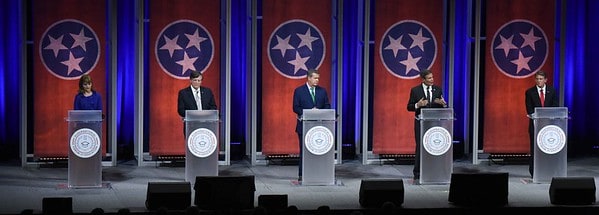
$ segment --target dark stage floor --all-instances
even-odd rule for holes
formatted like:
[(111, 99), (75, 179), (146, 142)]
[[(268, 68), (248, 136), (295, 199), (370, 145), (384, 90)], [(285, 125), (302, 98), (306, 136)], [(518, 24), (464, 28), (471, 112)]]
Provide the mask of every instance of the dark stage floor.
[[(104, 188), (82, 189), (67, 189), (67, 166), (31, 167), (24, 168), (12, 163), (2, 163), (0, 167), (0, 214), (18, 214), (25, 209), (31, 209), (36, 213), (42, 213), (42, 199), (49, 197), (72, 197), (74, 213), (88, 213), (95, 208), (101, 208), (108, 213), (114, 213), (121, 208), (127, 208), (134, 212), (146, 212), (145, 201), (149, 182), (184, 182), (185, 168), (179, 165), (136, 166), (136, 161), (123, 161), (115, 167), (103, 167), (103, 176)], [(432, 185), (417, 185), (412, 182), (412, 165), (399, 163), (362, 165), (358, 160), (350, 160), (336, 166), (335, 177), (337, 181), (336, 185), (326, 186), (303, 186), (297, 184), (297, 165), (272, 164), (263, 166), (251, 166), (245, 161), (232, 161), (232, 165), (219, 167), (219, 176), (235, 176), (254, 175), (256, 188), (254, 202), (257, 207), (259, 195), (276, 194), (287, 194), (288, 204), (297, 206), (300, 211), (316, 210), (320, 206), (325, 205), (336, 211), (349, 211), (365, 209), (359, 204), (359, 191), (363, 179), (402, 179), (404, 186), (404, 201), (400, 209), (414, 212), (425, 209), (430, 214), (459, 214), (463, 212), (449, 212), (462, 207), (448, 202), (450, 184)], [(513, 212), (510, 208), (524, 208), (544, 213), (548, 210), (556, 211), (565, 210), (582, 214), (599, 214), (596, 204), (580, 206), (561, 206), (551, 204), (549, 192), (550, 183), (540, 184), (532, 183), (528, 171), (528, 167), (525, 163), (493, 162), (485, 162), (475, 166), (469, 160), (455, 160), (453, 173), (464, 172), (491, 172), (496, 173), (505, 172), (509, 173), (508, 184), (508, 204), (493, 211), (505, 213)], [(596, 183), (599, 172), (599, 157), (586, 157), (584, 158), (571, 158), (568, 163), (568, 177), (580, 176), (593, 178)], [(586, 208), (583, 212), (576, 208)], [(192, 191), (192, 202), (195, 195)], [(594, 196), (597, 200), (597, 191)]]

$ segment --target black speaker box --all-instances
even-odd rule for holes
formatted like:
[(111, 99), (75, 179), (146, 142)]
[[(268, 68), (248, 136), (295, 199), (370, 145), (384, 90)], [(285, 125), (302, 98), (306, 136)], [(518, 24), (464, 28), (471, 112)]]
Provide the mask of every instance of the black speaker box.
[(452, 173), (451, 178), (448, 201), (458, 205), (475, 207), (484, 206), (505, 206), (508, 202), (508, 181), (509, 173)]
[(194, 204), (198, 206), (198, 208), (211, 210), (234, 209), (242, 210), (243, 209), (250, 209), (254, 208), (254, 199), (255, 185), (254, 176), (197, 176), (194, 187), (195, 195)]
[(148, 182), (146, 204), (147, 209), (151, 210), (155, 210), (162, 207), (165, 207), (170, 210), (181, 210), (185, 209), (191, 205), (191, 186), (190, 182)]
[(386, 202), (390, 202), (394, 203), (398, 207), (403, 204), (404, 198), (404, 187), (402, 179), (366, 179), (361, 181), (360, 189), (359, 194), (359, 202), (361, 206), (366, 207), (374, 207), (378, 208), (382, 206)]
[(258, 206), (266, 209), (268, 213), (279, 213), (287, 209), (288, 205), (288, 195), (284, 194), (277, 195), (271, 194), (269, 195), (260, 195), (258, 198)]
[(596, 189), (595, 182), (593, 177), (553, 177), (551, 182), (549, 192), (551, 204), (566, 205), (581, 205), (594, 204), (596, 200)]
[(42, 201), (42, 213), (45, 215), (68, 215), (73, 214), (72, 203), (72, 198), (70, 197), (53, 197), (49, 198), (43, 198)]

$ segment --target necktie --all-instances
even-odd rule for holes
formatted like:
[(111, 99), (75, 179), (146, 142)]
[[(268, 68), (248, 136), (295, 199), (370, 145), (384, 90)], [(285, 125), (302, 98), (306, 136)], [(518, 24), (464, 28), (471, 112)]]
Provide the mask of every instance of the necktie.
[(196, 90), (195, 96), (196, 104), (198, 108), (198, 110), (202, 110), (201, 97), (199, 88), (198, 90)]
[(315, 96), (314, 87), (310, 87), (310, 93), (313, 101), (315, 104)]
[(542, 108), (543, 107), (544, 107), (545, 98), (544, 94), (543, 89), (540, 89), (540, 93), (539, 94)]
[(429, 85), (427, 88), (427, 100), (429, 101), (428, 106), (431, 106), (432, 104), (431, 92), (431, 88)]

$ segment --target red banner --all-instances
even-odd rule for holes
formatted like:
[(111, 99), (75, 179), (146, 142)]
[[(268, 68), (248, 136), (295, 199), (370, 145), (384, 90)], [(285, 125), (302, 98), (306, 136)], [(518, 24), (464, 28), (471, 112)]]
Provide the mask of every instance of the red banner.
[(150, 154), (155, 156), (166, 155), (185, 155), (185, 139), (182, 119), (177, 112), (177, 97), (179, 90), (190, 86), (189, 76), (192, 70), (200, 71), (204, 77), (202, 85), (211, 89), (215, 97), (218, 109), (220, 106), (220, 82), (221, 78), (220, 65), (220, 1), (208, 0), (150, 0), (149, 5), (150, 22), (149, 27), (149, 109), (149, 136)]
[(487, 0), (486, 45), (484, 80), (484, 105), (482, 111), (484, 115), (483, 123), (484, 131), (483, 150), (488, 153), (529, 153), (528, 119), (525, 104), (525, 90), (535, 85), (534, 73), (541, 69), (547, 73), (548, 81), (552, 83), (554, 59), (553, 44), (555, 32), (554, 26), (555, 12), (555, 6), (553, 1), (537, 0)]
[(430, 69), (433, 73), (435, 80), (435, 85), (443, 85), (442, 56), (444, 1), (440, 0), (421, 0), (417, 1), (407, 0), (382, 0), (375, 2), (375, 39), (373, 95), (373, 150), (373, 154), (413, 154), (415, 149), (414, 124), (415, 112), (408, 112), (406, 106), (408, 102), (411, 88), (421, 83), (419, 72), (424, 69)]
[(320, 85), (326, 89), (331, 99), (331, 66), (330, 58), (331, 48), (331, 20), (332, 6), (331, 1), (325, 0), (264, 0), (263, 5), (262, 66), (262, 83), (261, 87), (262, 95), (262, 153), (266, 155), (271, 154), (299, 154), (298, 136), (295, 132), (296, 116), (292, 109), (294, 89), (307, 81), (306, 75), (308, 69), (318, 69), (320, 73)]
[[(105, 51), (106, 13), (106, 2), (102, 0), (88, 0), (83, 4), (78, 0), (55, 0), (51, 1), (34, 1), (32, 5), (34, 42), (33, 65), (33, 115), (34, 132), (33, 137), (35, 157), (66, 157), (68, 153), (69, 140), (68, 133), (68, 125), (65, 120), (69, 110), (73, 109), (75, 95), (79, 92), (79, 77), (84, 74), (88, 74), (92, 77), (94, 90), (101, 95), (104, 113), (106, 113), (106, 101), (107, 96), (106, 85), (106, 74)], [(103, 122), (102, 147), (104, 153), (106, 148), (106, 122)]]

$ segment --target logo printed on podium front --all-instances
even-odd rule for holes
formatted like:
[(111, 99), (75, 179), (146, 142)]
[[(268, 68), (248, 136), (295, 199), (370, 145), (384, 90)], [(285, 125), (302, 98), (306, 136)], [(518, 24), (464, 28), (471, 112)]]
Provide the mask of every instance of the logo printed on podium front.
[(213, 154), (217, 147), (217, 139), (215, 134), (211, 130), (204, 128), (200, 128), (193, 131), (189, 136), (187, 142), (187, 146), (189, 150), (193, 155), (197, 157), (204, 158), (209, 156)]
[(94, 130), (87, 128), (83, 128), (78, 130), (73, 133), (70, 139), (70, 147), (72, 152), (77, 156), (81, 158), (89, 158), (95, 155), (100, 149), (100, 138), (98, 134)]
[(327, 128), (323, 126), (315, 126), (308, 130), (305, 136), (304, 142), (306, 147), (309, 152), (315, 155), (324, 155), (332, 149), (333, 145), (333, 135), (331, 131)]
[(564, 131), (560, 127), (553, 125), (549, 125), (544, 127), (538, 132), (537, 139), (537, 145), (541, 151), (547, 154), (555, 154), (561, 151), (565, 146), (566, 140), (566, 136)]
[(427, 130), (423, 136), (422, 141), (423, 146), (426, 151), (432, 155), (438, 156), (446, 153), (451, 147), (452, 139), (451, 135), (449, 131), (442, 127), (437, 126), (431, 128)]

